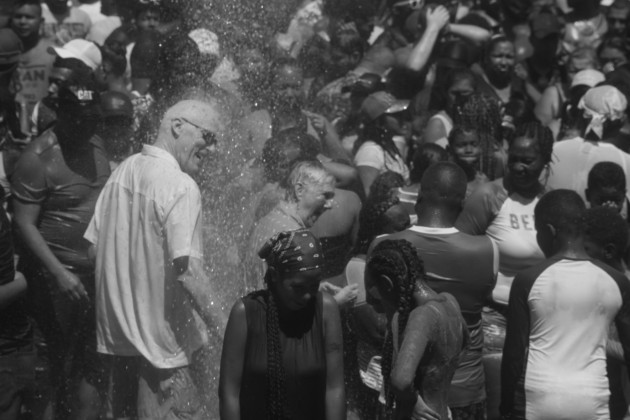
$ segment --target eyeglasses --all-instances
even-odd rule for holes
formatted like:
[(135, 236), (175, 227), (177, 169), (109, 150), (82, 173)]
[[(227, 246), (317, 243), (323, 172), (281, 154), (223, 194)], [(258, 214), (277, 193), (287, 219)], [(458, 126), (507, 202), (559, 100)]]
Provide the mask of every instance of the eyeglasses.
[(413, 10), (418, 10), (423, 7), (424, 3), (424, 0), (404, 0), (394, 3), (392, 7), (396, 8), (403, 7), (408, 7), (412, 9)]
[(217, 141), (215, 133), (205, 129), (202, 127), (184, 118), (181, 118), (182, 120), (196, 128), (201, 131), (202, 137), (207, 146), (213, 146), (217, 144)]

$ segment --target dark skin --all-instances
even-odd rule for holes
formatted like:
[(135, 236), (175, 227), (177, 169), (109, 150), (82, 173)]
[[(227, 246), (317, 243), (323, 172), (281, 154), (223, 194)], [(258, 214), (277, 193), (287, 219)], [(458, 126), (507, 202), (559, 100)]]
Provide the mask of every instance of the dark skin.
[(436, 420), (448, 418), (447, 406), (450, 383), (459, 362), (459, 355), (465, 344), (467, 335), (465, 323), (461, 315), (459, 307), (454, 297), (446, 293), (438, 294), (420, 280), (416, 281), (416, 288), (413, 295), (414, 307), (410, 314), (406, 329), (401, 335), (397, 328), (398, 292), (392, 280), (387, 274), (374, 271), (367, 268), (365, 281), (368, 292), (368, 303), (385, 312), (392, 327), (398, 352), (392, 368), (391, 377), (391, 386), (397, 401), (395, 419), (417, 419)]
[[(26, 203), (19, 200), (13, 200), (15, 216), (15, 221), (26, 246), (30, 249), (57, 281), (57, 285), (64, 296), (72, 301), (87, 300), (88, 296), (86, 291), (78, 277), (64, 267), (49, 248), (37, 227), (42, 205), (37, 203)], [(93, 179), (96, 172), (90, 151), (92, 147), (88, 141), (96, 127), (96, 121), (93, 126), (84, 119), (82, 127), (75, 125), (72, 121), (72, 115), (60, 113), (60, 118), (55, 130), (66, 164), (74, 171), (89, 179)]]
[(524, 137), (520, 137), (515, 139), (510, 147), (508, 157), (508, 173), (504, 179), (504, 184), (508, 191), (513, 191), (527, 198), (534, 198), (543, 188), (539, 180), (541, 174), (546, 164), (543, 159), (536, 139), (529, 139)]
[[(232, 308), (225, 332), (221, 366), (219, 390), (220, 402), (220, 417), (224, 420), (240, 420), (240, 402), (239, 398), (247, 340), (247, 323), (244, 303), (239, 299)], [(332, 297), (323, 293), (323, 315), (327, 373), (326, 378), (326, 420), (342, 420), (346, 418), (345, 396), (343, 370), (343, 341), (341, 331), (341, 324), (338, 306)], [(315, 298), (319, 284), (319, 276), (281, 276), (274, 274), (271, 287), (277, 289), (274, 293), (280, 310), (295, 311), (305, 306), (310, 300)]]

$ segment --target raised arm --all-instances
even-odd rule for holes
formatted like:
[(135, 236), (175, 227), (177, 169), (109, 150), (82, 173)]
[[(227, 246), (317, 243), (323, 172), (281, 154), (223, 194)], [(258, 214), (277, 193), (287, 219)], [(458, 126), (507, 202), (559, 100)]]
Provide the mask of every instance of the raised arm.
[(449, 32), (451, 33), (470, 40), (480, 45), (490, 39), (491, 35), (490, 31), (474, 25), (462, 24), (453, 23), (448, 26)]
[(426, 16), (427, 26), (421, 38), (413, 48), (408, 58), (406, 67), (411, 70), (416, 71), (421, 71), (427, 64), (440, 33), (443, 27), (447, 25), (450, 17), (447, 9), (442, 6), (439, 6), (434, 9), (426, 11)]
[(324, 334), (327, 372), (326, 379), (326, 420), (346, 420), (345, 390), (344, 379), (343, 352), (343, 343), (339, 310), (334, 298), (323, 292), (323, 304)]
[(240, 420), (240, 393), (246, 346), (247, 334), (247, 325), (245, 307), (243, 301), (239, 299), (234, 305), (230, 314), (225, 333), (221, 361), (219, 387), (220, 419), (224, 420)]

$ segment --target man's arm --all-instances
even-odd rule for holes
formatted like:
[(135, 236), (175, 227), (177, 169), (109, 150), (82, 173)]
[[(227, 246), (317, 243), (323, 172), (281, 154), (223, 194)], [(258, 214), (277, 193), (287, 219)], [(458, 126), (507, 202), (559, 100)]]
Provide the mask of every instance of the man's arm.
[(502, 386), (500, 410), (502, 416), (509, 416), (514, 413), (517, 384), (523, 375), (526, 362), (526, 356), (529, 344), (530, 322), (528, 299), (531, 283), (524, 278), (517, 275), (511, 288), (508, 306), (506, 338), (505, 339), (501, 368), (501, 382)]
[(79, 300), (88, 298), (87, 294), (79, 278), (65, 268), (52, 252), (39, 231), (36, 225), (41, 208), (40, 204), (28, 203), (24, 203), (19, 200), (14, 200), (14, 206), (15, 222), (19, 233), (26, 247), (41, 261), (44, 266), (54, 277), (58, 286), (63, 294), (72, 300)]
[(427, 26), (421, 38), (413, 48), (408, 58), (406, 67), (413, 71), (419, 71), (423, 70), (427, 63), (439, 36), (440, 32), (444, 26), (448, 24), (450, 16), (447, 10), (443, 6), (439, 6), (433, 10), (428, 10), (426, 13)]
[(619, 279), (617, 279), (617, 283), (620, 289), (622, 300), (622, 305), (615, 318), (615, 324), (619, 338), (619, 342), (623, 351), (623, 357), (625, 361), (626, 367), (630, 375), (630, 283), (626, 277), (619, 274)]
[(176, 269), (179, 274), (178, 279), (182, 284), (189, 296), (195, 307), (208, 329), (215, 329), (220, 337), (224, 331), (227, 323), (227, 318), (221, 306), (218, 293), (212, 282), (207, 275), (203, 267), (203, 263), (199, 258), (180, 257), (173, 261)]
[(0, 310), (7, 307), (14, 302), (25, 293), (27, 288), (27, 284), (24, 276), (19, 272), (15, 272), (14, 280), (6, 284), (0, 286)]
[(339, 309), (334, 299), (323, 292), (323, 309), (326, 361), (326, 420), (345, 420), (346, 414), (343, 356), (343, 342)]

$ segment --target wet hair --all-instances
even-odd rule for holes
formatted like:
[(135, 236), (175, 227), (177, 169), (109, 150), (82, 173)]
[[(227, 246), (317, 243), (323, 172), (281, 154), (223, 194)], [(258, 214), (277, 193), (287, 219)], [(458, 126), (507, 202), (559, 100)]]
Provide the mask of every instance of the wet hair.
[(436, 73), (435, 87), (431, 91), (431, 95), (429, 109), (437, 111), (445, 109), (447, 105), (448, 90), (457, 83), (467, 80), (471, 82), (474, 91), (477, 91), (477, 77), (471, 70), (466, 68), (456, 69), (450, 69), (445, 68), (444, 71)]
[(368, 199), (362, 207), (359, 216), (359, 227), (354, 255), (366, 254), (372, 241), (383, 232), (382, 229), (384, 227), (383, 218), (388, 210), (400, 202), (399, 198), (395, 194), (390, 194), (377, 201)]
[(613, 187), (623, 191), (625, 191), (627, 186), (625, 174), (621, 166), (613, 162), (599, 162), (593, 166), (588, 175), (587, 182), (587, 189), (595, 189), (609, 187)]
[(480, 159), (480, 170), (488, 176), (491, 180), (495, 178), (496, 159), (494, 155), (495, 149), (495, 145), (502, 140), (501, 113), (500, 106), (494, 99), (479, 93), (475, 93), (469, 97), (453, 116), (454, 126), (474, 127), (478, 130), (480, 146), (482, 152)]
[(393, 194), (392, 190), (401, 187), (405, 184), (404, 179), (401, 174), (391, 171), (386, 171), (376, 177), (371, 186), (368, 195), (368, 199), (372, 199), (374, 201), (381, 201), (386, 199)]
[[(393, 287), (398, 293), (399, 299), (397, 303), (398, 309), (398, 333), (400, 337), (404, 332), (411, 312), (414, 308), (413, 295), (416, 283), (425, 281), (424, 263), (411, 243), (405, 240), (385, 240), (377, 245), (372, 252), (367, 264), (371, 269), (388, 275), (393, 282)], [(383, 350), (382, 371), (384, 382), (387, 411), (392, 410), (394, 400), (389, 381), (393, 364), (393, 334), (388, 324), (388, 331)]]
[(161, 9), (159, 0), (153, 0), (147, 1), (135, 0), (132, 8), (133, 12), (133, 16), (136, 20), (141, 13), (150, 12), (156, 12), (161, 19)]
[(118, 53), (109, 48), (105, 47), (100, 47), (103, 62), (108, 61), (111, 63), (111, 73), (117, 77), (120, 77), (124, 75), (127, 65), (127, 60), (125, 56)]
[(468, 135), (473, 134), (478, 135), (478, 130), (473, 127), (459, 126), (455, 126), (451, 131), (448, 136), (448, 142), (451, 147), (457, 139), (464, 135)]
[(502, 34), (498, 34), (491, 37), (491, 39), (487, 42), (484, 53), (484, 59), (488, 61), (492, 52), (496, 46), (505, 43), (509, 43), (514, 45), (513, 41), (512, 41), (506, 36)]
[(466, 174), (462, 168), (453, 162), (438, 162), (429, 167), (422, 178), (420, 192), (417, 205), (421, 199), (429, 200), (430, 202), (444, 204), (448, 206), (461, 209), (462, 203), (465, 198), (468, 180)]
[(537, 144), (539, 152), (544, 163), (549, 164), (552, 159), (554, 139), (553, 134), (549, 128), (544, 126), (540, 122), (536, 121), (524, 124), (517, 127), (514, 137), (515, 139), (520, 138), (525, 138), (535, 140)]
[(362, 56), (365, 50), (366, 44), (357, 31), (353, 29), (339, 29), (334, 32), (330, 39), (330, 47), (338, 49), (345, 54), (349, 55), (357, 53)]
[(595, 207), (587, 210), (584, 217), (585, 236), (590, 240), (602, 247), (612, 244), (615, 246), (617, 253), (614, 257), (616, 259), (621, 259), (628, 245), (628, 225), (621, 215), (614, 209), (606, 207)]
[(296, 189), (299, 184), (322, 184), (328, 182), (334, 183), (334, 179), (319, 161), (312, 159), (310, 160), (301, 160), (294, 164), (283, 186), (286, 190), (286, 199), (293, 202), (297, 201)]
[(41, 18), (42, 6), (41, 1), (39, 0), (14, 0), (12, 4), (11, 10), (13, 14), (14, 13), (19, 9), (26, 6), (34, 6), (39, 8), (40, 12), (40, 16)]
[[(410, 173), (410, 180), (412, 184), (419, 183), (428, 167), (437, 162), (446, 161), (449, 157), (447, 151), (439, 145), (432, 143), (426, 143), (416, 150), (413, 157)], [(433, 160), (435, 156), (437, 156), (437, 160)]]
[(546, 194), (540, 199), (535, 208), (534, 214), (537, 225), (545, 225), (549, 224), (558, 230), (566, 233), (579, 234), (583, 232), (583, 220), (586, 207), (584, 202), (580, 196), (574, 191), (565, 189), (557, 189)]
[[(292, 127), (279, 132), (265, 142), (262, 152), (262, 158), (264, 173), (268, 182), (275, 182), (282, 183), (286, 180), (293, 165), (300, 160), (305, 160), (316, 159), (319, 152), (317, 139), (298, 128)], [(296, 147), (298, 154), (292, 160), (287, 160), (283, 152), (289, 147)]]
[(620, 36), (606, 36), (600, 45), (597, 50), (598, 58), (603, 51), (607, 48), (615, 49), (620, 51), (626, 56), (628, 55), (627, 50), (627, 44), (625, 40)]

